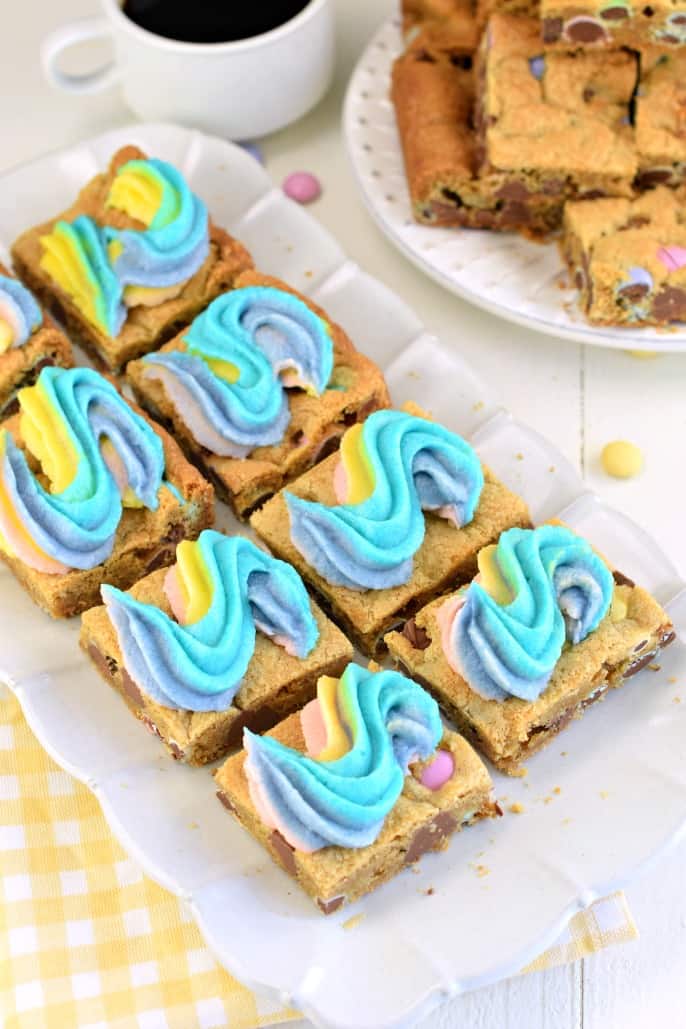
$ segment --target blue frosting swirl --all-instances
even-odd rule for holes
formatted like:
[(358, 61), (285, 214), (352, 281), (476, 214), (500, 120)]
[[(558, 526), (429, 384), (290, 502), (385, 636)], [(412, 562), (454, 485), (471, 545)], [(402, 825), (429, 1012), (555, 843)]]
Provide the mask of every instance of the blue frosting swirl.
[[(272, 287), (245, 287), (219, 296), (193, 322), (185, 334), (186, 351), (174, 350), (151, 354), (143, 359), (149, 375), (159, 378), (197, 442), (219, 456), (243, 457), (256, 447), (275, 444), (283, 438), (290, 419), (290, 411), (279, 372), (293, 367), (306, 386), (319, 394), (325, 389), (333, 368), (333, 345), (323, 321), (295, 296)], [(224, 362), (233, 367), (235, 382), (216, 372), (215, 362)]]
[(285, 493), (290, 519), (292, 541), (308, 563), (330, 583), (354, 589), (380, 589), (401, 585), (412, 575), (413, 556), (421, 545), (425, 534), (424, 510), (450, 515), (459, 527), (472, 520), (483, 486), (483, 471), (476, 453), (462, 438), (436, 423), (398, 411), (385, 410), (372, 413), (362, 425), (362, 442), (365, 458), (372, 471), (374, 490), (363, 502), (329, 507)]
[(54, 445), (70, 447), (75, 457), (75, 474), (66, 488), (59, 493), (52, 493), (44, 488), (29, 467), (25, 455), (8, 435), (2, 477), (15, 512), (37, 545), (52, 558), (72, 568), (85, 569), (95, 567), (111, 555), (122, 509), (120, 488), (101, 451), (103, 437), (110, 441), (122, 464), (129, 488), (142, 504), (153, 511), (159, 506), (157, 492), (162, 483), (165, 464), (161, 440), (146, 421), (132, 409), (109, 382), (93, 370), (83, 367), (68, 369), (46, 367), (41, 372), (37, 385), (53, 414), (53, 425), (59, 427), (60, 436)]
[(268, 636), (289, 641), (296, 655), (303, 659), (316, 645), (319, 632), (303, 582), (292, 566), (274, 558), (243, 537), (227, 537), (213, 530), (204, 530), (197, 542), (212, 588), (211, 603), (206, 613), (196, 622), (182, 626), (159, 608), (136, 600), (129, 594), (107, 585), (102, 587), (102, 595), (117, 633), (127, 671), (142, 690), (156, 702), (169, 708), (197, 711), (220, 711), (229, 707), (240, 686), (254, 652), (257, 627)]
[(14, 337), (10, 343), (10, 347), (19, 347), (25, 344), (33, 332), (42, 325), (43, 317), (40, 307), (33, 295), (21, 282), (14, 278), (0, 274), (0, 319), (2, 315), (2, 307), (7, 308), (11, 316)]
[(117, 241), (121, 246), (121, 252), (113, 259), (113, 266), (121, 286), (169, 287), (191, 277), (202, 266), (209, 252), (208, 212), (204, 202), (191, 191), (182, 174), (169, 163), (152, 158), (145, 160), (134, 160), (122, 165), (117, 174), (139, 169), (144, 174), (153, 174), (158, 181), (162, 191), (162, 201), (158, 210), (147, 228), (143, 230), (105, 228), (108, 241)]
[(548, 683), (567, 639), (574, 646), (596, 628), (610, 607), (614, 586), (613, 576), (607, 566), (586, 541), (562, 526), (544, 525), (534, 530), (510, 529), (501, 535), (495, 553), (497, 567), (512, 596), (511, 602), (501, 605), (476, 581), (466, 588), (464, 605), (458, 610), (449, 632), (447, 657), (473, 688), (487, 699), (503, 700), (512, 695), (526, 701), (536, 700)]
[(396, 671), (386, 670), (374, 673), (356, 664), (349, 664), (338, 683), (337, 706), (342, 713), (351, 739), (351, 749), (335, 761), (318, 761), (288, 747), (269, 736), (258, 736), (244, 729), (244, 746), (247, 753), (245, 768), (251, 787), (256, 786), (276, 819), (279, 829), (286, 838), (310, 852), (331, 845), (357, 849), (371, 844), (378, 836), (385, 820), (401, 794), (410, 761), (428, 759), (441, 740), (443, 729), (437, 704), (420, 686)]

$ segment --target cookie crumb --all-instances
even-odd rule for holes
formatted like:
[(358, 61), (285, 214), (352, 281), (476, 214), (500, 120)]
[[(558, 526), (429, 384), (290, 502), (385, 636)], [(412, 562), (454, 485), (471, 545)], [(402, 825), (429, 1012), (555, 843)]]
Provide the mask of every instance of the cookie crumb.
[(342, 923), (342, 929), (349, 930), (355, 928), (363, 920), (365, 916), (364, 911), (352, 916)]
[(424, 891), (425, 895), (429, 896), (433, 896), (435, 892), (435, 890), (433, 886), (429, 887)]
[(649, 669), (656, 672), (661, 670), (661, 665), (656, 663), (652, 663), (648, 665)]
[(552, 465), (548, 468), (549, 473), (555, 473), (556, 469), (556, 466)]
[(524, 805), (518, 802), (513, 802), (509, 807), (509, 811), (514, 814), (523, 814), (525, 810)]
[(470, 867), (472, 867), (476, 873), (477, 877), (482, 878), (490, 874), (490, 869), (486, 866), (482, 864), (478, 864), (470, 863)]
[(559, 786), (555, 786), (557, 787), (554, 787), (552, 792), (557, 795), (560, 795), (561, 793), (561, 789)]
[(475, 413), (481, 410), (485, 406), (484, 401), (480, 400), (473, 404), (472, 409)]
[(677, 696), (676, 695), (673, 699), (673, 703), (677, 704), (681, 703), (681, 697)]
[(519, 452), (518, 451), (515, 455), (516, 459), (520, 461), (521, 461), (525, 458), (524, 457), (523, 453)]
[(678, 680), (676, 676), (672, 676), (668, 678), (667, 682), (670, 684), (675, 684), (679, 681)]
[(599, 792), (599, 794), (600, 798), (604, 800), (608, 799), (610, 795), (608, 791), (604, 790), (603, 790)]

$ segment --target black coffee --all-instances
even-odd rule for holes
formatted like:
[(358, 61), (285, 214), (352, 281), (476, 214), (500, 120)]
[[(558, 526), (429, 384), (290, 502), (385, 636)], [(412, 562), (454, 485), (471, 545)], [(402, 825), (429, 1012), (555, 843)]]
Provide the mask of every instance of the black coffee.
[(250, 38), (274, 29), (292, 18), (307, 6), (310, 0), (124, 0), (123, 11), (137, 25), (155, 34), (175, 40), (198, 43), (219, 43)]

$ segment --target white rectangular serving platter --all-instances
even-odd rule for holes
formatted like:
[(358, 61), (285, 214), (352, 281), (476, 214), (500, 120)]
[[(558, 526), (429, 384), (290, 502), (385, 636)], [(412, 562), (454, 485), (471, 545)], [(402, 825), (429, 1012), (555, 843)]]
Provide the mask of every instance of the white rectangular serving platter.
[[(624, 884), (679, 836), (686, 822), (686, 704), (673, 703), (686, 669), (686, 585), (652, 538), (589, 492), (563, 456), (543, 438), (507, 414), (449, 344), (430, 337), (403, 301), (352, 263), (315, 219), (286, 199), (251, 156), (231, 144), (171, 125), (135, 125), (113, 131), (0, 176), (0, 247), (3, 259), (18, 232), (60, 210), (121, 144), (132, 143), (177, 165), (209, 206), (213, 219), (247, 243), (260, 269), (282, 277), (317, 300), (385, 370), (395, 404), (412, 398), (473, 442), (485, 462), (528, 501), (535, 521), (558, 515), (600, 547), (619, 568), (653, 592), (669, 610), (681, 636), (660, 658), (660, 671), (645, 670), (532, 760), (525, 780), (494, 775), (498, 797), (524, 804), (525, 812), (473, 827), (454, 838), (447, 853), (425, 856), (420, 865), (344, 911), (324, 917), (217, 802), (210, 771), (174, 765), (77, 649), (78, 621), (55, 623), (36, 609), (6, 569), (1, 570), (3, 628), (0, 638), (0, 677), (15, 691), (32, 729), (56, 761), (95, 792), (114, 833), (149, 875), (186, 901), (217, 958), (241, 981), (268, 989), (319, 1025), (361, 1029), (410, 1024), (445, 998), (513, 974), (554, 940), (574, 912)], [(242, 532), (227, 512), (220, 505), (219, 527)]]

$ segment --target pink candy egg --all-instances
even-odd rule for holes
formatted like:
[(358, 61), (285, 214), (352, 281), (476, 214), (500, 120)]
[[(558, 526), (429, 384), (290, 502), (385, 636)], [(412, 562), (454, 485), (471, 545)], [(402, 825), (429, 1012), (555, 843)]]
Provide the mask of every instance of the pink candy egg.
[(452, 777), (454, 770), (454, 760), (452, 755), (449, 751), (442, 749), (438, 749), (434, 758), (422, 771), (419, 780), (422, 785), (433, 791), (440, 789)]
[(283, 192), (291, 199), (301, 204), (307, 204), (312, 202), (320, 196), (321, 192), (321, 185), (317, 177), (310, 173), (301, 171), (290, 174), (284, 181), (282, 185)]

